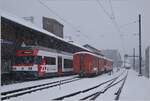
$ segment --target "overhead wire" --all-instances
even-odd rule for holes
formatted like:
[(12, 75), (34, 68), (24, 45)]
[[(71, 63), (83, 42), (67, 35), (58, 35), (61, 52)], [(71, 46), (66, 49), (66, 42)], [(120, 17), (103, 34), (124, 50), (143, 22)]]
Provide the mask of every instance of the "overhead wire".
[(119, 28), (123, 28), (129, 25), (134, 24), (138, 22), (138, 20), (134, 20), (136, 21), (129, 22), (125, 24), (120, 25)]
[[(114, 16), (114, 19), (112, 19), (114, 24), (116, 27), (120, 35), (120, 38), (122, 38), (122, 42), (121, 40), (123, 46), (123, 50), (127, 51), (124, 49), (128, 49), (124, 47), (126, 46), (125, 45), (124, 36), (128, 36), (129, 35), (120, 34), (122, 33), (121, 28), (122, 28), (129, 25), (137, 23), (139, 20), (135, 20), (133, 21), (119, 26), (117, 22), (116, 21), (115, 16), (112, 5), (111, 0), (109, 0), (110, 7), (112, 12), (112, 16)], [(133, 33), (134, 36), (138, 35), (136, 34), (138, 33)]]
[[(101, 0), (96, 0), (98, 4), (101, 8), (103, 11), (112, 22), (115, 27), (116, 28), (118, 32), (120, 37), (123, 38), (121, 34), (121, 32), (120, 27), (116, 21), (116, 19), (113, 8), (111, 1), (112, 0), (109, 0), (110, 10), (111, 8), (111, 14), (109, 14), (109, 12), (105, 9), (103, 5), (100, 1)], [(81, 34), (79, 35), (80, 34), (76, 35), (77, 37), (82, 35), (86, 38), (88, 38), (88, 36), (80, 31), (79, 29), (66, 20), (61, 16), (53, 10), (43, 2), (41, 0), (37, 0), (39, 3), (49, 10), (49, 12), (51, 12), (52, 13), (65, 23), (77, 32)], [(125, 39), (123, 39), (121, 40), (122, 44), (121, 47), (122, 45), (123, 49), (125, 49), (123, 40)], [(121, 27), (123, 27), (122, 25)]]
[(86, 38), (89, 38), (86, 34), (82, 33), (79, 29), (69, 22), (62, 17), (48, 6), (43, 2), (41, 0), (37, 0), (38, 2), (46, 8), (47, 8), (47, 10), (51, 13), (52, 13), (61, 20), (69, 26), (78, 33), (79, 33)]
[(114, 11), (112, 5), (111, 0), (109, 0), (109, 3), (111, 11), (111, 15), (112, 19), (115, 19), (115, 16)]
[[(139, 20), (134, 20), (136, 21), (129, 22), (125, 24), (120, 25), (119, 28), (121, 29), (125, 27), (129, 27), (128, 26), (133, 24), (138, 23)], [(130, 35), (137, 36), (138, 34), (138, 32), (134, 32), (136, 33), (131, 33), (130, 34)], [(130, 36), (128, 35), (129, 33), (128, 33), (128, 34), (122, 34), (120, 35), (123, 36)]]
[[(111, 14), (108, 14), (104, 7), (103, 6), (100, 2), (101, 1), (97, 0), (99, 5), (100, 3), (101, 5), (100, 6), (103, 10), (106, 15), (107, 15), (114, 25), (118, 32), (121, 39), (122, 46), (121, 47), (123, 48), (124, 52), (125, 52), (127, 48), (125, 48), (125, 46), (124, 35), (120, 33), (122, 33), (121, 30), (122, 27), (132, 24), (137, 22), (139, 20), (134, 21), (130, 23), (129, 23), (119, 26), (117, 22), (116, 23), (116, 18), (114, 13), (112, 5), (111, 0), (109, 0), (110, 10), (111, 8)], [(134, 33), (133, 35), (135, 36), (137, 34)]]
[(112, 14), (113, 18), (112, 21), (114, 24), (116, 28), (121, 39), (121, 47), (122, 47), (124, 51), (126, 51), (125, 44), (124, 37), (121, 36), (121, 32), (122, 33), (116, 20), (116, 16), (115, 16), (112, 4), (111, 0), (109, 0), (109, 2)]
[(107, 12), (99, 0), (96, 0), (98, 4), (106, 15), (111, 19), (111, 15)]
[(123, 42), (124, 39), (120, 36), (122, 35), (119, 33), (121, 33), (118, 23), (116, 22), (116, 18), (114, 13), (112, 5), (111, 0), (109, 0), (110, 10), (111, 8), (111, 14), (108, 13), (100, 1), (101, 0), (96, 0), (98, 4), (103, 11), (112, 22), (112, 23), (118, 32), (120, 37), (121, 38), (122, 38), (121, 42), (122, 43), (121, 47), (122, 47), (124, 51), (125, 49), (124, 44), (124, 40)]

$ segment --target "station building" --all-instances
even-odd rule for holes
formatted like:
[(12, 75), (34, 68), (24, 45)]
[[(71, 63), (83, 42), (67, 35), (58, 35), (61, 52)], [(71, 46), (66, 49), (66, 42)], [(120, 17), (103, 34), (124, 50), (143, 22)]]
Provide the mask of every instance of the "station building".
[(86, 44), (82, 46), (88, 49), (94, 53), (101, 56), (104, 56), (101, 51), (102, 50), (97, 49), (94, 47), (88, 44)]
[[(49, 27), (47, 27), (43, 25), (44, 29), (36, 27), (36, 26), (29, 22), (28, 22), (21, 18), (14, 15), (3, 12), (2, 11), (1, 20), (1, 64), (1, 71), (2, 77), (6, 75), (10, 72), (13, 61), (15, 57), (15, 54), (16, 50), (24, 45), (25, 46), (40, 46), (53, 49), (60, 51), (68, 52), (69, 53), (73, 53), (81, 51), (90, 51), (84, 47), (74, 43), (70, 43), (63, 39), (63, 25), (62, 25), (55, 20), (52, 20), (47, 18), (43, 18), (44, 25), (48, 19), (48, 23), (50, 23), (50, 20), (55, 22), (52, 23), (56, 25), (59, 27), (53, 27), (57, 29), (55, 30), (49, 30)], [(61, 32), (60, 35), (57, 33)], [(54, 31), (54, 33), (50, 33), (53, 31)], [(60, 28), (60, 29), (57, 28), (61, 27)], [(45, 29), (47, 30), (44, 30)]]

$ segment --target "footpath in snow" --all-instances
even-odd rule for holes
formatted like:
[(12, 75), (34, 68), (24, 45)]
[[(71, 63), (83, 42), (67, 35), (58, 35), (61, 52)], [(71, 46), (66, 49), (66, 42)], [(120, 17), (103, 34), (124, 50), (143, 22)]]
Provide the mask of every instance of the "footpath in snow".
[(138, 73), (132, 70), (129, 70), (129, 73), (125, 84), (120, 97), (121, 100), (148, 100), (150, 101), (150, 79), (147, 78), (143, 76), (138, 76)]

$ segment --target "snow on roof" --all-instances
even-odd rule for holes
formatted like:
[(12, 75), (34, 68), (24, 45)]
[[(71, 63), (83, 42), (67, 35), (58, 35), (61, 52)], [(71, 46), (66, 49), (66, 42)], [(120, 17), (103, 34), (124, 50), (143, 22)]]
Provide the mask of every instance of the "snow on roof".
[(102, 57), (105, 59), (109, 61), (113, 61), (113, 60), (106, 57)]
[(55, 35), (54, 34), (47, 31), (39, 27), (38, 27), (32, 23), (30, 22), (28, 22), (22, 18), (19, 17), (11, 14), (5, 11), (0, 10), (1, 13), (2, 11), (1, 16), (3, 17), (10, 20), (19, 24), (27, 27), (35, 30), (43, 33), (53, 37), (60, 40), (64, 42), (67, 42), (69, 44), (79, 47), (88, 51), (90, 51), (90, 50), (78, 44), (72, 43), (70, 43), (66, 41), (66, 40), (59, 37)]
[(74, 55), (77, 54), (88, 54), (101, 58), (106, 59), (110, 61), (112, 61), (112, 60), (107, 58), (103, 56), (97, 55), (93, 53), (84, 51), (80, 51), (82, 52), (78, 52), (74, 53)]
[(82, 51), (80, 52), (73, 53), (75, 54), (73, 55), (78, 54), (89, 54), (100, 58), (104, 58), (102, 56), (91, 53), (91, 52)]

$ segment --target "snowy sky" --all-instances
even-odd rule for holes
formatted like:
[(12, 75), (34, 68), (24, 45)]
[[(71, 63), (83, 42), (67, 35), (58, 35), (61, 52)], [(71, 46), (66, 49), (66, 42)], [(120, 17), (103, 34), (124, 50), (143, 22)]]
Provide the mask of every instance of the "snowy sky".
[[(97, 0), (41, 0), (41, 2), (45, 4), (48, 8), (47, 8), (40, 3), (39, 0), (1, 0), (1, 6), (0, 6), (2, 10), (9, 12), (20, 17), (34, 16), (34, 24), (40, 27), (42, 27), (42, 16), (46, 16), (57, 20), (64, 24), (64, 33), (66, 40), (70, 36), (71, 36), (73, 41), (82, 45), (87, 43), (99, 49), (118, 49), (122, 54), (127, 53), (132, 54), (133, 52), (133, 48), (136, 48), (136, 52), (138, 55), (138, 35), (137, 37), (138, 29), (138, 14), (142, 14), (142, 44), (143, 56), (144, 54), (145, 49), (149, 44), (150, 46), (150, 27), (149, 29), (150, 24), (149, 17), (150, 19), (150, 14), (148, 9), (150, 9), (150, 0), (99, 0), (99, 4)], [(111, 18), (114, 12), (115, 20), (117, 22), (117, 26), (112, 22), (114, 21), (110, 19), (110, 16)], [(101, 4), (102, 6), (99, 5)], [(74, 28), (71, 27), (76, 27)]]

